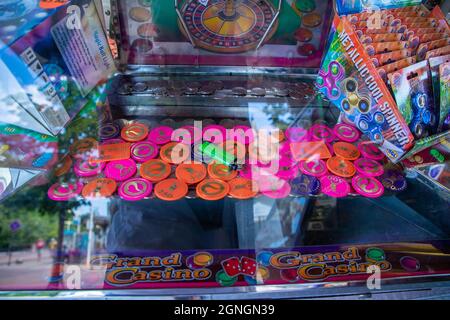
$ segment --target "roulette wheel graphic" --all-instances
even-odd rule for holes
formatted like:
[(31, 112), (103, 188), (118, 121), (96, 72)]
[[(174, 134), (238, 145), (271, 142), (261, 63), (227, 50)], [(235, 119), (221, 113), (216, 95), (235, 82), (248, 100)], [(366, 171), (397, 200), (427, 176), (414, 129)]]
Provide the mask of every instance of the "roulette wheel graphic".
[(217, 53), (238, 53), (258, 49), (261, 45), (272, 37), (276, 30), (278, 25), (278, 18), (281, 8), (282, 0), (278, 0), (278, 8), (269, 0), (185, 0), (180, 9), (180, 0), (175, 0), (175, 7), (179, 20), (180, 29), (188, 38), (193, 46)]

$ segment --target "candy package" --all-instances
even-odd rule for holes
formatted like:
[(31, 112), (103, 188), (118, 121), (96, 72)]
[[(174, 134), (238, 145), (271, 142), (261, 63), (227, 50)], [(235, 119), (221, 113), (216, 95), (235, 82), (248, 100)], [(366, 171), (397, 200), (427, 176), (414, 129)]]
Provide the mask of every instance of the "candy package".
[(427, 61), (423, 61), (392, 73), (388, 74), (389, 83), (394, 94), (397, 105), (399, 110), (409, 127), (415, 138), (420, 139), (436, 133), (437, 129), (437, 111), (433, 99), (432, 88), (431, 83), (429, 66)]

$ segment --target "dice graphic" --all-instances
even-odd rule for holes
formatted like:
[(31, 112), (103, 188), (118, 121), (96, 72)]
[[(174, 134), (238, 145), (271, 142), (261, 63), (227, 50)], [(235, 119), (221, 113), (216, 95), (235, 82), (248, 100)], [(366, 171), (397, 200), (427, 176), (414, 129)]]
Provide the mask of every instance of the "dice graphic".
[(240, 274), (241, 272), (241, 267), (239, 259), (236, 257), (234, 257), (223, 261), (222, 264), (224, 270), (227, 275), (231, 277), (234, 277)]
[(241, 270), (242, 274), (247, 275), (253, 277), (256, 275), (257, 269), (257, 261), (253, 259), (245, 257), (242, 257), (241, 260)]

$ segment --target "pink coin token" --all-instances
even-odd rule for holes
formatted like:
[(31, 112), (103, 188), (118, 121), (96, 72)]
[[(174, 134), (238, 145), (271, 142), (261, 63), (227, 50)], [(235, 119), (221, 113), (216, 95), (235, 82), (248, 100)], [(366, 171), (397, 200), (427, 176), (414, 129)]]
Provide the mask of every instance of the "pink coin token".
[(342, 141), (346, 142), (351, 143), (355, 142), (360, 139), (361, 135), (358, 129), (353, 126), (347, 124), (341, 123), (343, 124), (339, 124), (334, 127), (334, 133), (337, 138)]
[(105, 163), (97, 163), (91, 164), (88, 160), (78, 159), (75, 163), (73, 168), (75, 173), (78, 177), (91, 177), (96, 176), (101, 173), (105, 166)]
[(311, 138), (314, 141), (324, 141), (328, 143), (331, 143), (335, 138), (334, 134), (330, 128), (324, 125), (315, 125), (310, 128), (310, 132)]
[(259, 179), (258, 183), (261, 193), (266, 196), (273, 199), (281, 199), (285, 198), (289, 196), (291, 192), (291, 188), (290, 184), (286, 181), (277, 177), (273, 176), (267, 176)]
[(298, 127), (294, 127), (286, 129), (285, 133), (286, 137), (289, 142), (299, 142), (306, 141), (309, 139), (308, 134), (308, 130)]
[(233, 129), (233, 139), (231, 139), (231, 140), (239, 142), (245, 145), (248, 145), (254, 142), (255, 134), (253, 129), (247, 126), (235, 126)]
[(118, 190), (118, 193), (121, 198), (128, 201), (138, 201), (143, 199), (147, 197), (151, 194), (153, 187), (152, 183), (145, 179), (141, 178), (136, 178), (125, 181), (121, 184)]
[(285, 142), (280, 145), (279, 154), (281, 158), (285, 158), (290, 159), (293, 161), (293, 155), (291, 149), (290, 143), (289, 142)]
[(299, 164), (299, 168), (301, 172), (307, 175), (313, 176), (316, 177), (321, 177), (329, 173), (328, 172), (328, 171), (326, 163), (322, 160), (318, 159), (313, 159), (315, 160), (301, 161)]
[(174, 139), (171, 139), (175, 142), (179, 142), (188, 145), (196, 144), (198, 142), (202, 140), (202, 132), (199, 127), (189, 126), (183, 126), (182, 128), (176, 129), (172, 135)]
[(376, 178), (358, 175), (352, 178), (352, 185), (355, 191), (361, 195), (365, 197), (372, 198), (376, 198), (381, 197), (384, 193), (384, 188), (381, 182), (379, 182)]
[(214, 143), (216, 144), (221, 143), (226, 140), (226, 128), (222, 126), (218, 125), (209, 125), (203, 128), (203, 139), (208, 142)]
[(104, 172), (106, 177), (112, 179), (116, 181), (124, 181), (134, 176), (137, 170), (135, 161), (131, 159), (126, 159), (128, 160), (112, 161), (107, 164)]
[(132, 145), (131, 150), (131, 156), (136, 162), (141, 163), (148, 161), (157, 157), (159, 153), (158, 146), (154, 143), (150, 141), (142, 141), (144, 142), (139, 142)]
[(83, 184), (79, 182), (75, 182), (77, 183), (56, 183), (51, 186), (48, 191), (48, 196), (51, 200), (58, 201), (67, 201), (76, 197), (81, 193), (83, 186)]
[(385, 156), (381, 150), (374, 144), (370, 142), (363, 142), (359, 143), (358, 148), (361, 154), (365, 157), (374, 160), (383, 160)]
[(374, 177), (381, 176), (384, 172), (383, 166), (381, 164), (374, 160), (366, 158), (360, 158), (354, 162), (355, 167), (358, 173), (364, 176)]
[(327, 175), (320, 178), (321, 187), (322, 193), (331, 197), (337, 198), (346, 197), (350, 192), (350, 184), (343, 178), (337, 176), (331, 175)]
[(173, 131), (173, 129), (167, 126), (160, 126), (151, 130), (147, 139), (148, 140), (159, 145), (162, 145), (171, 142), (172, 135)]
[(294, 179), (298, 174), (299, 170), (298, 166), (296, 166), (293, 160), (289, 158), (284, 158), (282, 157), (279, 162), (279, 168), (277, 174), (276, 172), (276, 176), (282, 179), (287, 180)]

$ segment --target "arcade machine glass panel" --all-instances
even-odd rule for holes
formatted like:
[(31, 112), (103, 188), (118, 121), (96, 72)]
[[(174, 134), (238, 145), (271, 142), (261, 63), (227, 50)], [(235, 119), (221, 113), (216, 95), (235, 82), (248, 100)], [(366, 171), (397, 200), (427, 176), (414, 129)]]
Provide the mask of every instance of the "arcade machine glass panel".
[[(338, 292), (349, 295), (366, 291), (367, 270), (372, 264), (380, 267), (384, 289), (412, 290), (432, 279), (446, 280), (450, 269), (449, 242), (450, 230), (448, 192), (444, 181), (448, 170), (442, 169), (436, 183), (426, 171), (407, 171), (387, 161), (383, 154), (353, 127), (343, 123), (338, 111), (316, 91), (314, 84), (325, 48), (332, 17), (333, 1), (295, 0), (132, 0), (128, 1), (103, 1), (109, 35), (118, 47), (118, 72), (107, 85), (107, 102), (81, 114), (65, 134), (66, 152), (60, 152), (58, 165), (8, 196), (2, 205), (5, 210), (18, 203), (29, 207), (29, 194), (45, 199), (37, 207), (49, 206), (59, 213), (59, 226), (53, 240), (46, 239), (52, 256), (44, 256), (51, 264), (28, 267), (29, 252), (25, 249), (11, 255), (13, 241), (26, 218), (10, 213), (9, 251), (0, 262), (1, 273), (0, 288), (7, 295), (16, 290), (101, 290), (102, 294), (116, 296), (135, 294), (131, 289), (146, 289), (139, 294), (181, 296), (188, 295), (242, 298), (272, 296), (275, 292), (280, 297), (325, 296)], [(330, 65), (328, 74), (320, 75), (330, 90), (338, 89), (342, 80), (341, 70)], [(77, 266), (83, 275), (78, 287), (71, 286), (68, 266)], [(364, 102), (356, 97), (350, 106), (364, 108)], [(19, 277), (23, 269), (32, 271), (30, 277)], [(19, 180), (10, 168), (8, 181)]]

